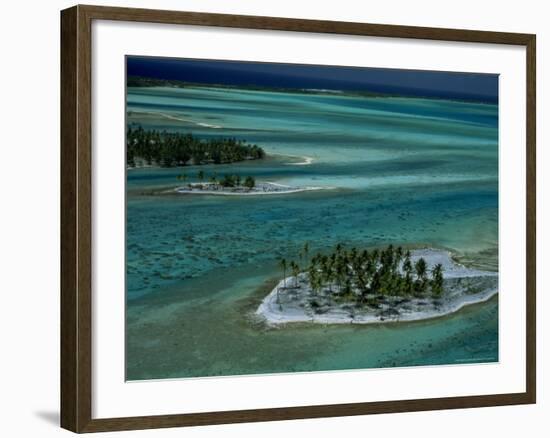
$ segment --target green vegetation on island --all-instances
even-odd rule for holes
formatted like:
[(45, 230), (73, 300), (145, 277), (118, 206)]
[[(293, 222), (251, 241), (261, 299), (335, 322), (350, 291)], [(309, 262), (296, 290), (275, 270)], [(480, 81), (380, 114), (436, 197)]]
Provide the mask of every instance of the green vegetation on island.
[[(176, 179), (184, 184), (174, 189), (175, 192), (182, 194), (228, 195), (257, 195), (280, 194), (287, 194), (313, 190), (320, 190), (320, 187), (302, 187), (290, 186), (268, 181), (257, 181), (255, 177), (251, 175), (243, 175), (226, 173), (220, 176), (215, 172), (208, 174), (200, 168), (194, 175), (184, 172), (176, 176)], [(160, 193), (172, 193), (172, 191), (164, 191)]]
[(295, 87), (273, 86), (265, 86), (254, 84), (239, 84), (239, 85), (223, 83), (204, 83), (171, 79), (163, 79), (138, 76), (129, 76), (127, 79), (127, 87), (143, 88), (152, 87), (179, 88), (179, 89), (188, 88), (213, 88), (223, 90), (242, 89), (240, 90), (282, 93), (292, 93), (308, 95), (333, 95), (335, 94), (340, 95), (368, 97), (393, 97), (402, 95), (391, 93), (383, 93), (375, 91), (365, 90), (352, 90), (324, 89)]
[[(384, 249), (364, 250), (360, 251), (354, 247), (349, 250), (345, 249), (342, 244), (336, 245), (335, 250), (329, 254), (318, 253), (309, 259), (309, 244), (306, 243), (300, 253), (298, 261), (288, 261), (283, 257), (279, 262), (285, 280), (283, 287), (298, 287), (298, 278), (301, 272), (305, 273), (309, 286), (314, 294), (323, 291), (346, 301), (354, 301), (358, 304), (374, 304), (388, 296), (401, 297), (413, 296), (419, 298), (430, 295), (435, 298), (441, 296), (443, 292), (443, 266), (437, 263), (429, 273), (427, 264), (424, 258), (419, 258), (413, 263), (410, 251), (391, 245)], [(294, 284), (287, 285), (286, 278), (287, 272), (291, 272)]]
[[(190, 183), (189, 186), (196, 188), (202, 188), (204, 183), (208, 181), (209, 185), (220, 186), (226, 188), (243, 187), (249, 189), (255, 188), (256, 182), (255, 177), (248, 175), (243, 179), (240, 175), (224, 174), (222, 178), (219, 178), (215, 172), (209, 177), (203, 170), (199, 170), (196, 175), (196, 183)], [(176, 177), (178, 181), (186, 182), (188, 180), (188, 176), (185, 172)]]
[(129, 126), (127, 132), (126, 140), (127, 152), (127, 166), (136, 167), (137, 160), (142, 160), (148, 165), (158, 165), (164, 167), (211, 164), (224, 164), (247, 160), (252, 160), (265, 158), (265, 151), (257, 145), (248, 144), (245, 140), (238, 140), (234, 138), (219, 138), (201, 139), (191, 134), (187, 134), (154, 130), (144, 130), (140, 125), (136, 128)]
[(127, 87), (171, 87), (182, 88), (188, 84), (183, 81), (175, 80), (171, 80), (154, 78), (139, 76), (127, 76)]

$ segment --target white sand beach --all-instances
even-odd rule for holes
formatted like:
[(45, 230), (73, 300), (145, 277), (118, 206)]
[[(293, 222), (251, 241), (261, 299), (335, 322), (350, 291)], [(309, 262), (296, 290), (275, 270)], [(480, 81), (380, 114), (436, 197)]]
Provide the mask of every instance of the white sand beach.
[(290, 159), (294, 159), (298, 160), (284, 163), (286, 165), (298, 166), (302, 166), (311, 165), (315, 160), (314, 158), (309, 156), (303, 155), (294, 155), (278, 152), (269, 151), (269, 156), (276, 157), (281, 157)]
[(314, 161), (315, 160), (311, 157), (305, 156), (296, 156), (296, 158), (299, 158), (303, 160), (299, 162), (295, 162), (285, 163), (288, 165), (300, 166), (311, 165)]
[(439, 298), (425, 297), (386, 297), (375, 307), (367, 305), (359, 307), (352, 302), (338, 301), (320, 292), (314, 293), (310, 287), (305, 273), (301, 273), (296, 277), (291, 276), (280, 281), (276, 286), (264, 299), (255, 313), (269, 325), (275, 325), (299, 322), (306, 322), (326, 324), (361, 324), (424, 320), (444, 316), (457, 311), (465, 306), (486, 301), (498, 293), (498, 273), (467, 268), (453, 261), (449, 252), (435, 249), (412, 250), (411, 260), (415, 261), (422, 257), (427, 262), (429, 270), (440, 262), (444, 267), (444, 292)]
[(139, 114), (144, 114), (154, 116), (159, 116), (168, 119), (197, 125), (198, 126), (210, 128), (215, 129), (221, 129), (222, 126), (197, 121), (192, 119), (186, 118), (181, 117), (166, 113), (153, 111), (141, 111), (133, 110), (134, 113)]
[(255, 187), (251, 188), (247, 188), (243, 186), (235, 187), (223, 187), (218, 184), (208, 182), (206, 183), (193, 183), (175, 188), (174, 191), (180, 194), (205, 195), (234, 196), (252, 196), (290, 194), (308, 191), (325, 190), (331, 188), (323, 187), (310, 186), (304, 187), (296, 187), (288, 186), (272, 182), (265, 182), (257, 183)]

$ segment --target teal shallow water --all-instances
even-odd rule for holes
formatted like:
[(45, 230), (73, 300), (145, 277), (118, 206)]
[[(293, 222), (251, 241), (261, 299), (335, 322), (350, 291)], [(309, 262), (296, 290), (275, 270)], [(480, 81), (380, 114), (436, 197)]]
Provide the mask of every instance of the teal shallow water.
[[(339, 242), (364, 247), (391, 243), (445, 247), (496, 268), (498, 244), (498, 106), (424, 99), (346, 97), (204, 88), (175, 89), (128, 89), (128, 121), (159, 129), (179, 130), (201, 136), (233, 136), (260, 144), (273, 158), (224, 166), (200, 166), (205, 172), (251, 174), (259, 180), (334, 188), (321, 191), (261, 197), (158, 196), (147, 194), (152, 190), (175, 186), (182, 169), (141, 169), (127, 171), (127, 377), (131, 379), (326, 370), (372, 367), (447, 364), (493, 361), (498, 359), (498, 300), (471, 307), (446, 318), (420, 323), (365, 327), (294, 326), (281, 329), (267, 329), (248, 317), (281, 274), (276, 267), (277, 257), (293, 255), (307, 240), (314, 250), (323, 250)], [(312, 157), (312, 165), (292, 165), (302, 160), (283, 155)], [(197, 167), (184, 170), (193, 180)]]

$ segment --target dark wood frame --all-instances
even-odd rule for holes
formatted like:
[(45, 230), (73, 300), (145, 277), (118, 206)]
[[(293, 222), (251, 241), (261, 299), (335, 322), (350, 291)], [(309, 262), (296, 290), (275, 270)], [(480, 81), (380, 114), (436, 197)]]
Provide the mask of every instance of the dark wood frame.
[[(295, 19), (282, 18), (87, 6), (80, 5), (61, 11), (61, 426), (75, 432), (91, 432), (294, 419), (478, 407), (536, 403), (536, 289), (535, 228), (536, 206), (535, 202), (536, 72), (536, 36), (531, 34), (510, 33)], [(517, 45), (526, 47), (527, 157), (527, 195), (526, 216), (527, 220), (526, 349), (526, 392), (520, 393), (344, 404), (152, 416), (92, 419), (92, 378), (91, 225), (91, 179), (92, 175), (91, 138), (91, 26), (92, 20), (112, 20), (306, 32)]]

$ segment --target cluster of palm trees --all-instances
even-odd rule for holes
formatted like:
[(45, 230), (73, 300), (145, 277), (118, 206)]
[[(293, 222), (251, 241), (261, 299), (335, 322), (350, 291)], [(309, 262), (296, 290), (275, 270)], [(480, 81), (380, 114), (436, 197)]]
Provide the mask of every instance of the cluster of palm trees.
[(316, 293), (322, 291), (342, 297), (353, 299), (360, 303), (386, 296), (396, 296), (401, 297), (408, 296), (423, 297), (430, 294), (434, 297), (439, 297), (443, 292), (443, 266), (439, 264), (435, 265), (428, 273), (428, 267), (424, 258), (419, 258), (413, 264), (410, 251), (391, 245), (383, 249), (364, 250), (360, 251), (354, 247), (349, 250), (345, 249), (341, 243), (337, 245), (332, 253), (328, 254), (317, 253), (309, 259), (309, 246), (307, 242), (300, 252), (299, 259), (304, 269), (300, 268), (299, 262), (281, 259), (279, 264), (286, 279), (287, 268), (292, 271), (295, 284), (290, 286), (297, 287), (298, 277), (299, 272), (305, 272), (311, 289)]
[(265, 155), (264, 150), (257, 145), (250, 145), (244, 140), (238, 140), (234, 138), (220, 138), (200, 139), (190, 134), (151, 130), (146, 130), (139, 126), (137, 128), (130, 125), (127, 131), (126, 141), (127, 145), (127, 166), (135, 167), (137, 159), (143, 159), (148, 165), (155, 164), (164, 167), (184, 166), (190, 163), (195, 165), (208, 164), (221, 164), (254, 159), (262, 159)]
[[(217, 174), (213, 173), (209, 178), (203, 170), (199, 170), (196, 175), (196, 179), (200, 182), (204, 182), (207, 178), (211, 184), (218, 186), (229, 188), (230, 187), (244, 187), (250, 189), (254, 188), (256, 184), (255, 178), (252, 176), (247, 176), (243, 179), (240, 175), (224, 174), (222, 178), (218, 178)], [(177, 180), (184, 182), (188, 180), (188, 175), (185, 173), (177, 175)]]
[(243, 181), (240, 175), (235, 175), (225, 174), (221, 180), (217, 183), (223, 187), (239, 187), (243, 186), (249, 189), (255, 188), (255, 178), (251, 176), (246, 176)]

